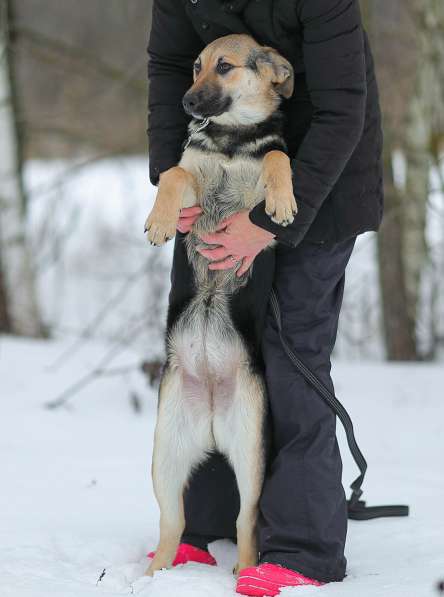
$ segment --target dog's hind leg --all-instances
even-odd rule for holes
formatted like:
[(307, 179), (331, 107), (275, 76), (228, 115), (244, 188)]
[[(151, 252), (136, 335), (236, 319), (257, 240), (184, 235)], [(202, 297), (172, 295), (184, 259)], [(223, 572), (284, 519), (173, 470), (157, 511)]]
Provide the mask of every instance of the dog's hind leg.
[(214, 432), (217, 448), (227, 456), (235, 472), (240, 496), (240, 509), (236, 524), (237, 528), (238, 560), (236, 571), (256, 564), (258, 555), (256, 533), (259, 499), (262, 488), (265, 464), (265, 453), (263, 431), (263, 424), (265, 413), (265, 387), (263, 381), (258, 375), (251, 373), (246, 366), (240, 366), (234, 379), (220, 382), (213, 395), (215, 408), (214, 425)]
[[(163, 376), (159, 393), (159, 407), (155, 434), (152, 470), (154, 489), (160, 510), (160, 538), (158, 548), (146, 574), (152, 576), (155, 571), (171, 566), (185, 526), (183, 498), (183, 492), (191, 470), (203, 460), (212, 446), (211, 423), (208, 414), (208, 403), (205, 387), (196, 379), (189, 376), (179, 367), (168, 367)], [(193, 408), (193, 402), (199, 404), (199, 408)]]

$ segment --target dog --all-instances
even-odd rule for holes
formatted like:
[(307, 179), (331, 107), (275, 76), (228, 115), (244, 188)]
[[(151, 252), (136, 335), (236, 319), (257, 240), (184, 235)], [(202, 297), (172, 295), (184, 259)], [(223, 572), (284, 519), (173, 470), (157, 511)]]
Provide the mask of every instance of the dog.
[(226, 456), (235, 471), (240, 497), (240, 509), (237, 523), (238, 562), (236, 570), (255, 565), (257, 560), (256, 523), (265, 467), (265, 452), (263, 432), (266, 407), (266, 392), (263, 374), (255, 365), (234, 321), (231, 298), (248, 284), (254, 274), (254, 266), (243, 276), (236, 276), (237, 268), (215, 271), (208, 270), (208, 260), (197, 251), (203, 244), (199, 235), (214, 231), (224, 219), (242, 210), (249, 210), (264, 200), (266, 212), (275, 223), (286, 226), (293, 221), (297, 208), (293, 192), (292, 175), (282, 131), (283, 123), (279, 108), (282, 98), (289, 98), (293, 93), (294, 79), (292, 67), (276, 50), (261, 45), (246, 34), (233, 34), (215, 40), (204, 49), (194, 63), (194, 82), (183, 98), (184, 109), (192, 118), (189, 127), (189, 135), (179, 164), (162, 173), (154, 206), (145, 226), (150, 242), (158, 246), (175, 236), (180, 208), (198, 205), (204, 210), (185, 239), (187, 257), (194, 276), (194, 294), (170, 323), (166, 337), (167, 360), (161, 379), (152, 468), (154, 490), (160, 509), (160, 538), (157, 550), (146, 575), (171, 566), (185, 526), (183, 493), (191, 473), (213, 451), (217, 450)]

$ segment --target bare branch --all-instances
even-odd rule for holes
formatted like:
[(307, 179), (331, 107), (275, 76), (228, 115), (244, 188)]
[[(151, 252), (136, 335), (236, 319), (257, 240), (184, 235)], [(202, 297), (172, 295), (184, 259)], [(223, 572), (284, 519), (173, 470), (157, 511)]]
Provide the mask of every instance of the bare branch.
[(76, 354), (79, 349), (92, 335), (95, 330), (104, 320), (111, 311), (124, 299), (132, 285), (139, 281), (144, 273), (148, 273), (152, 266), (150, 262), (144, 264), (126, 278), (119, 290), (83, 330), (78, 339), (69, 348), (64, 351), (50, 367), (51, 370), (55, 370), (62, 366), (69, 358)]
[[(114, 358), (126, 348), (128, 344), (132, 342), (146, 327), (146, 322), (149, 316), (143, 319), (135, 326), (128, 331), (124, 338), (120, 339), (110, 350), (106, 352), (95, 368), (65, 390), (55, 399), (46, 403), (46, 408), (53, 410), (65, 405), (69, 400), (96, 379), (102, 377), (106, 377), (110, 371), (113, 376), (113, 370), (108, 370), (106, 368)], [(136, 366), (130, 366), (125, 372), (139, 368), (140, 370), (140, 363)], [(122, 375), (123, 368), (118, 368), (119, 374)]]
[(146, 94), (146, 82), (134, 76), (128, 77), (128, 72), (117, 67), (104, 62), (97, 58), (96, 54), (91, 54), (77, 46), (73, 46), (59, 39), (54, 38), (33, 30), (28, 27), (15, 23), (13, 30), (14, 34), (21, 37), (20, 39), (31, 44), (34, 51), (39, 51), (39, 57), (48, 62), (56, 62), (60, 63), (61, 60), (70, 61), (70, 68), (76, 67), (82, 71), (89, 70), (113, 80), (124, 81), (137, 92), (144, 95)]

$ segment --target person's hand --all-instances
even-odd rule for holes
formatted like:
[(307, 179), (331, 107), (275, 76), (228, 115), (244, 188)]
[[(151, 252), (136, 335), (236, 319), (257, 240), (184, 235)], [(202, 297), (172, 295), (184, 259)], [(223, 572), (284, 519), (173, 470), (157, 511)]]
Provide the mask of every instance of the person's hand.
[(239, 278), (249, 269), (257, 255), (273, 241), (274, 235), (251, 222), (249, 218), (249, 212), (244, 210), (224, 220), (217, 228), (215, 233), (202, 235), (201, 238), (205, 243), (218, 246), (214, 248), (198, 248), (199, 253), (211, 261), (208, 269), (215, 270), (221, 270), (230, 269), (239, 266), (236, 274)]
[(183, 233), (189, 233), (193, 225), (202, 212), (202, 209), (198, 206), (193, 206), (193, 207), (181, 209), (177, 226), (177, 230)]

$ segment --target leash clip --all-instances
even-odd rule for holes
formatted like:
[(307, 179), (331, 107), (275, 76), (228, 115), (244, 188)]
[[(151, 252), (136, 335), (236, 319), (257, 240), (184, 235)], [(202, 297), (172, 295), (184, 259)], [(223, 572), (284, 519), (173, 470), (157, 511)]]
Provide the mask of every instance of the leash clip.
[(190, 131), (189, 135), (184, 145), (183, 150), (187, 148), (190, 143), (193, 136), (194, 135), (202, 130), (207, 127), (210, 122), (210, 118), (205, 118), (200, 124)]

